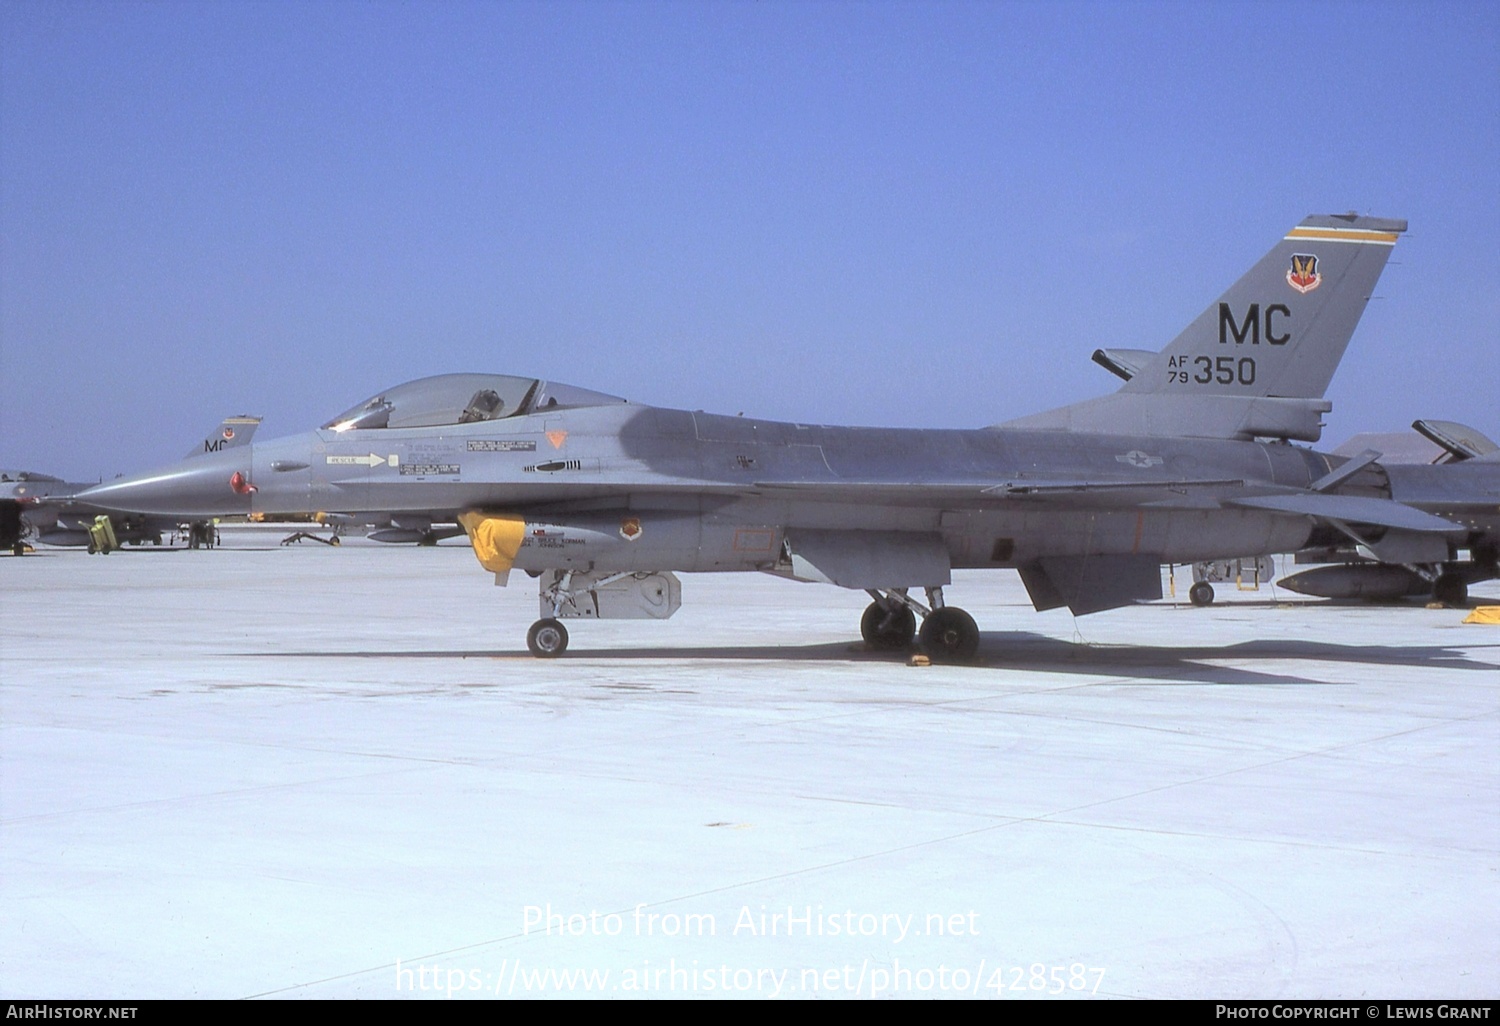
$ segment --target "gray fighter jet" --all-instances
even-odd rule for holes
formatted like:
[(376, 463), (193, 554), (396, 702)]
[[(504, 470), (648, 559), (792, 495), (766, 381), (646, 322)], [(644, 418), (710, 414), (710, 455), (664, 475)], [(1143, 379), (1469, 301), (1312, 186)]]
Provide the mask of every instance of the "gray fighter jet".
[(1423, 500), (1500, 487), (1500, 464), (1469, 461), (1473, 480), (1420, 482), (1393, 498), (1393, 478), (1372, 458), (1345, 460), (1290, 443), (1320, 438), (1327, 386), (1405, 222), (1349, 215), (1309, 216), (1160, 353), (1143, 353), (1123, 387), (1111, 395), (1000, 425), (972, 430), (908, 430), (783, 423), (639, 405), (611, 395), (527, 377), (457, 373), (410, 382), (364, 400), (312, 432), (216, 454), (84, 491), (79, 499), (102, 507), (194, 515), (327, 511), (380, 512), (414, 533), (441, 521), (462, 524), (481, 565), (503, 585), (514, 568), (540, 578), (540, 613), (527, 642), (537, 656), (559, 656), (568, 645), (565, 618), (668, 618), (681, 604), (677, 571), (759, 571), (869, 592), (861, 633), (873, 646), (896, 649), (919, 641), (937, 660), (968, 660), (981, 642), (974, 619), (944, 601), (953, 568), (1015, 568), (1039, 611), (1064, 606), (1081, 615), (1161, 596), (1161, 564), (1303, 550), (1323, 535), (1353, 536), (1392, 555), (1431, 560), (1495, 535), (1495, 515), (1462, 524), (1422, 510)]
[(1403, 440), (1398, 435), (1390, 446), (1371, 438), (1393, 455), (1380, 461), (1387, 471), (1391, 496), (1468, 527), (1469, 559), (1455, 560), (1439, 546), (1428, 545), (1426, 552), (1369, 541), (1346, 529), (1342, 541), (1297, 553), (1296, 562), (1335, 564), (1303, 571), (1280, 581), (1287, 590), (1318, 597), (1387, 601), (1408, 597), (1429, 597), (1450, 606), (1465, 603), (1469, 584), (1495, 577), (1500, 556), (1500, 491), (1494, 484), (1500, 473), (1500, 447), (1478, 430), (1450, 421), (1418, 420), (1411, 426), (1441, 455), (1421, 462), (1400, 455)]

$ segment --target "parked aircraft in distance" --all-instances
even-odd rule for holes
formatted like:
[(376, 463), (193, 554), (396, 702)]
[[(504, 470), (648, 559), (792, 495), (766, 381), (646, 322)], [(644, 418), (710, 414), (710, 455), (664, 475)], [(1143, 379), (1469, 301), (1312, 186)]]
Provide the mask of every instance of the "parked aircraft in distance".
[[(24, 471), (0, 471), (0, 549), (9, 549), (17, 557), (26, 553), (28, 537), (47, 545), (87, 547), (90, 552), (107, 552), (121, 544), (161, 544), (164, 535), (186, 528), (191, 548), (212, 544), (213, 525), (206, 520), (183, 521), (176, 516), (147, 515), (139, 511), (92, 507), (73, 498), (93, 484), (68, 482), (54, 476)], [(220, 452), (250, 443), (261, 419), (241, 416), (227, 418), (184, 458), (191, 459), (205, 453)], [(100, 517), (107, 517), (108, 525), (99, 523)]]
[(503, 585), (514, 568), (540, 577), (540, 617), (527, 634), (533, 654), (556, 657), (568, 646), (565, 618), (668, 618), (681, 604), (677, 571), (759, 571), (869, 592), (861, 633), (874, 647), (905, 648), (916, 638), (936, 660), (967, 661), (981, 644), (975, 620), (945, 600), (953, 568), (1015, 568), (1039, 611), (1065, 606), (1079, 615), (1161, 597), (1161, 565), (1298, 550), (1351, 537), (1386, 558), (1449, 568), (1463, 547), (1492, 574), (1496, 512), (1456, 522), (1418, 508), (1497, 488), (1500, 463), (1477, 459), (1406, 486), (1368, 454), (1348, 461), (1290, 443), (1318, 440), (1329, 404), (1322, 397), (1405, 222), (1348, 214), (1306, 218), (1159, 353), (1143, 353), (1125, 385), (1111, 395), (978, 430), (926, 430), (819, 426), (642, 406), (611, 395), (527, 377), (454, 373), (401, 384), (357, 404), (311, 432), (213, 455), (86, 490), (78, 499), (98, 506), (194, 516), (320, 510), (384, 513), (418, 536), (432, 522), (462, 524), (480, 563)]
[[(1445, 562), (1409, 558), (1412, 554), (1358, 541), (1349, 531), (1341, 543), (1298, 552), (1296, 562), (1337, 564), (1306, 570), (1282, 579), (1280, 585), (1292, 591), (1318, 597), (1380, 601), (1427, 596), (1449, 605), (1461, 605), (1467, 598), (1467, 585), (1497, 576), (1497, 545), (1500, 541), (1500, 490), (1494, 485), (1500, 468), (1500, 447), (1480, 431), (1455, 422), (1419, 419), (1411, 427), (1438, 450), (1438, 457), (1420, 462), (1383, 460), (1393, 496), (1468, 527), (1470, 560)], [(1475, 463), (1462, 468), (1453, 465)]]

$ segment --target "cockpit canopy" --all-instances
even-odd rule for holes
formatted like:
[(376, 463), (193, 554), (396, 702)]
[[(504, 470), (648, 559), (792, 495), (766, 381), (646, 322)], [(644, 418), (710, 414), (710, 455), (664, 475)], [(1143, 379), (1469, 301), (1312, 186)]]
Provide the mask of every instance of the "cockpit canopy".
[(511, 376), (479, 374), (449, 374), (420, 379), (388, 389), (355, 406), (324, 424), (324, 428), (340, 432), (355, 429), (437, 427), (504, 419), (527, 414), (560, 409), (619, 404), (627, 401), (621, 398), (564, 384)]

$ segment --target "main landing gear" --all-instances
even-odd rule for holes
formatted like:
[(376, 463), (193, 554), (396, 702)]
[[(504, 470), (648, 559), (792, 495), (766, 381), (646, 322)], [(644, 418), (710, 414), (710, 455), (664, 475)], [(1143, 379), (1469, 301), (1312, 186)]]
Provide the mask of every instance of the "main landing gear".
[(880, 598), (868, 606), (861, 620), (861, 635), (872, 648), (884, 650), (899, 650), (907, 648), (912, 644), (916, 633), (916, 613), (906, 604), (885, 604)]
[[(944, 606), (941, 587), (925, 589), (930, 608), (910, 597), (906, 589), (873, 590), (869, 592), (875, 600), (866, 610), (861, 621), (861, 635), (871, 647), (883, 650), (898, 650), (910, 647), (915, 637), (931, 659), (937, 662), (950, 663), (969, 662), (976, 655), (980, 639), (979, 629), (972, 617), (961, 608)], [(924, 617), (919, 632), (916, 628), (916, 616), (919, 612)]]
[(922, 645), (933, 659), (940, 662), (970, 662), (976, 654), (980, 638), (977, 624), (968, 613), (958, 607), (942, 607), (934, 610), (924, 621), (919, 635)]

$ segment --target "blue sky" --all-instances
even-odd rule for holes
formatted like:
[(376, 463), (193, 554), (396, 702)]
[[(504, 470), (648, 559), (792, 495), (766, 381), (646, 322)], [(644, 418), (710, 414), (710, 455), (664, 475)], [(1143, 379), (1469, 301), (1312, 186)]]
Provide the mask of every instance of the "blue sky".
[(1111, 391), (1113, 379), (1088, 361), (1097, 345), (1160, 348), (1305, 214), (1351, 210), (1411, 220), (1330, 392), (1328, 447), (1356, 431), (1401, 429), (1419, 415), (1461, 420), (1500, 436), (1500, 9), (1496, 4), (1208, 3), (8, 3), (0, 15), (0, 464), (88, 480), (174, 461), (225, 414), (263, 414), (268, 437), (306, 429), (383, 387), (424, 374), (476, 370), (554, 378), (655, 404), (814, 422), (956, 427), (988, 424)]

